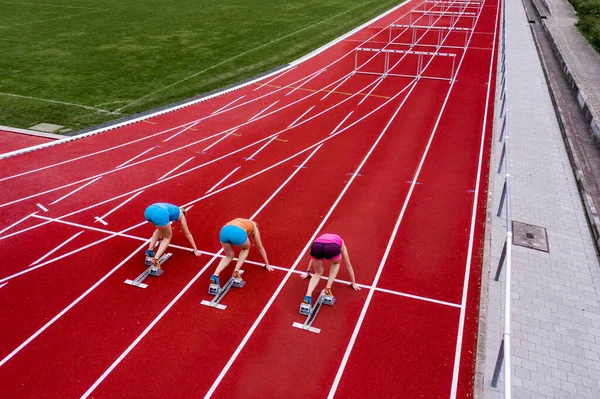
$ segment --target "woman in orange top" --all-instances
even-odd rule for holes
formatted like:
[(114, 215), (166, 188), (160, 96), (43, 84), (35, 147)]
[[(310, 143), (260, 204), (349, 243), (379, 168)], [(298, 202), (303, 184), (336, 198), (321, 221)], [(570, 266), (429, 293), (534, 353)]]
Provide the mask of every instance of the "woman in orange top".
[(234, 278), (242, 279), (239, 271), (247, 257), (251, 245), (250, 238), (252, 238), (263, 258), (265, 263), (265, 268), (269, 271), (273, 271), (268, 262), (267, 255), (262, 243), (258, 227), (256, 223), (248, 219), (237, 218), (224, 225), (220, 232), (220, 241), (224, 250), (226, 255), (220, 262), (211, 278), (212, 283), (220, 286), (219, 275), (229, 264), (235, 255), (234, 250), (234, 246), (239, 246), (241, 249), (235, 269), (233, 273)]

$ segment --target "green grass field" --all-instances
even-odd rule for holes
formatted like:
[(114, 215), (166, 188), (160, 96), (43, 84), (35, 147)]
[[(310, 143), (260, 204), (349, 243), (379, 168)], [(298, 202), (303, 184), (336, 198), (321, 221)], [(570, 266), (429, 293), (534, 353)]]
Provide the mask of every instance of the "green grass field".
[(396, 0), (108, 0), (103, 2), (87, 0), (0, 0), (0, 124), (26, 128), (43, 121), (79, 129), (194, 96), (252, 76), (298, 58), (401, 2)]

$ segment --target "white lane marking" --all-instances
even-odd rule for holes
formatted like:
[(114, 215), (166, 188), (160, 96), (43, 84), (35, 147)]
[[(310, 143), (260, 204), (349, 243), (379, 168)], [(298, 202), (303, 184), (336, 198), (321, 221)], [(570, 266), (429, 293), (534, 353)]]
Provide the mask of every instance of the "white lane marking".
[(159, 181), (160, 181), (164, 179), (170, 175), (195, 158), (195, 156), (192, 156), (192, 157), (188, 159), (168, 172), (156, 180)]
[(208, 150), (217, 144), (225, 139), (232, 134), (236, 132), (239, 128), (235, 128), (213, 143), (209, 145), (209, 146), (202, 150), (202, 153), (206, 152)]
[[(9, 230), (13, 227), (19, 224), (27, 219), (32, 216), (38, 213), (38, 211), (35, 212), (26, 216), (19, 220), (8, 226), (2, 230), (0, 230), (0, 235), (5, 232)], [(44, 210), (47, 211), (47, 210), (48, 209)], [(40, 205), (39, 203), (38, 205)]]
[(222, 179), (218, 182), (211, 188), (204, 194), (208, 194), (214, 190), (222, 183), (226, 180), (239, 169), (240, 169), (241, 166), (238, 166), (238, 167), (234, 169)]
[[(206, 270), (218, 257), (214, 256), (192, 279), (148, 326), (116, 360), (108, 368), (88, 390), (82, 395), (81, 399), (87, 398), (133, 349), (148, 333), (190, 288)], [(264, 208), (287, 184), (302, 168), (297, 168), (275, 191), (249, 219), (254, 219)], [(303, 165), (307, 163), (310, 159), (322, 146), (319, 146), (304, 160)], [(223, 250), (221, 249), (217, 255), (219, 255)]]
[(282, 73), (277, 75), (268, 81), (255, 88), (253, 91), (256, 91), (261, 88), (271, 83), (277, 79), (281, 77), (291, 71), (296, 69), (295, 65), (294, 67), (291, 68), (286, 70)]
[(80, 235), (84, 232), (80, 231), (72, 236), (56, 247), (52, 250), (50, 251), (34, 262), (30, 264), (30, 266), (34, 266), (42, 261), (63, 247)]
[(344, 79), (324, 96), (325, 97), (322, 97), (320, 101), (322, 101), (328, 97), (330, 95), (335, 92), (336, 92), (337, 89), (349, 79), (354, 75), (352, 74), (350, 74)]
[(257, 118), (262, 114), (279, 102), (279, 100), (276, 101), (272, 103), (272, 104), (268, 106), (264, 109), (249, 119), (249, 121), (252, 121)]
[(272, 142), (276, 139), (278, 138), (278, 136), (274, 136), (262, 146), (254, 153), (247, 158), (245, 159), (248, 160), (253, 160), (255, 156), (259, 153)]
[(0, 368), (38, 336), (53, 324), (61, 317), (82, 300), (94, 290), (124, 264), (135, 255), (139, 253), (148, 243), (145, 242), (128, 256), (121, 262), (74, 301), (53, 318), (21, 344), (8, 355), (0, 361)]
[(231, 105), (235, 103), (241, 99), (245, 97), (245, 95), (242, 95), (242, 96), (234, 100), (222, 107), (212, 113), (211, 115), (213, 115), (225, 109)]
[(48, 212), (48, 209), (41, 204), (39, 203), (37, 203), (36, 206), (37, 206), (42, 210), (45, 212)]
[(347, 115), (336, 127), (333, 131), (329, 134), (330, 136), (336, 133), (338, 130), (348, 118), (352, 115), (353, 111), (350, 111)]
[(389, 126), (410, 95), (416, 85), (413, 81), (412, 87), (388, 123), (367, 153), (331, 207), (305, 246), (303, 250), (299, 255), (286, 275), (277, 288), (253, 324), (250, 328), (237, 348), (205, 396), (205, 399), (210, 398), (239, 355), (267, 312), (270, 308), (297, 266), (310, 246), (329, 218), (373, 152), (383, 137)]
[[(420, 161), (419, 165), (411, 182), (410, 188), (398, 218), (375, 277), (373, 286), (376, 287), (397, 233), (409, 202), (415, 187), (418, 181), (419, 176), (436, 133), (443, 114), (456, 80), (452, 80), (443, 104), (439, 112), (434, 126), (426, 147)], [(345, 352), (328, 395), (328, 399), (333, 399), (342, 376), (355, 343), (374, 293), (375, 292), (371, 289), (364, 304), (348, 345)], [(466, 52), (462, 55), (456, 74), (460, 71)], [(464, 304), (461, 304), (461, 315), (464, 311)], [(430, 65), (431, 59), (426, 67)]]
[[(468, 251), (465, 268), (465, 274), (463, 288), (463, 294), (461, 302), (462, 307), (459, 322), (457, 337), (457, 341), (451, 390), (451, 399), (455, 399), (457, 395), (458, 380), (460, 369), (460, 362), (464, 329), (464, 323), (466, 311), (466, 304), (468, 296), (468, 288), (470, 275), (475, 227), (477, 212), (477, 204), (479, 193), (485, 137), (489, 105), (491, 95), (490, 91), (496, 42), (498, 24), (499, 6), (497, 6), (496, 13), (492, 56), (490, 62), (489, 73), (487, 87), (487, 95), (482, 128), (479, 157), (477, 171), (475, 191), (473, 201), (472, 216), (470, 230)], [(479, 14), (476, 23), (476, 25), (479, 21)]]
[(290, 95), (297, 90), (301, 88), (306, 84), (315, 78), (323, 72), (324, 72), (328, 69), (324, 68), (315, 73), (311, 78), (303, 82), (302, 84), (298, 85), (295, 87), (288, 93), (284, 96), (288, 96)]
[(100, 217), (94, 216), (96, 217), (94, 217), (97, 222), (99, 222), (105, 226), (109, 226), (107, 225), (109, 224)]
[(53, 205), (74, 194), (79, 191), (95, 182), (101, 178), (102, 177), (97, 177), (99, 178), (94, 179), (74, 190), (70, 192), (51, 203), (49, 204), (52, 205)]
[(142, 156), (156, 148), (157, 147), (152, 147), (148, 149), (130, 159), (119, 165), (114, 169), (117, 169), (126, 166), (126, 165)]
[(163, 140), (163, 142), (167, 142), (194, 127), (201, 122), (199, 121), (186, 126), (185, 128), (169, 137)]
[(384, 78), (381, 78), (379, 82), (371, 88), (371, 90), (365, 95), (364, 96), (362, 100), (357, 104), (360, 105), (371, 95), (371, 94), (378, 86), (380, 84), (383, 82)]
[(307, 114), (314, 108), (316, 107), (314, 106), (312, 106), (293, 122), (287, 127), (290, 128), (291, 128)]
[(105, 225), (109, 225), (104, 220), (104, 219), (117, 210), (135, 198), (139, 195), (145, 191), (141, 190), (126, 200), (121, 203), (105, 214), (99, 217), (95, 217), (96, 219)]

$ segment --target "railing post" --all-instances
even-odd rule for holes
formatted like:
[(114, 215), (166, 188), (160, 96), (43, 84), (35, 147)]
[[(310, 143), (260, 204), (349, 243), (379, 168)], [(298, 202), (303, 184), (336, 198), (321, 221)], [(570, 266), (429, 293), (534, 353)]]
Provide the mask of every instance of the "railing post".
[(496, 387), (498, 382), (499, 376), (504, 358), (504, 338), (501, 342), (500, 348), (494, 370), (492, 381), (492, 387)]
[(499, 281), (499, 279), (506, 255), (507, 247), (508, 244), (509, 246), (508, 239), (505, 239), (500, 259), (498, 264), (496, 273), (494, 279), (495, 281)]
[(506, 179), (505, 179), (501, 196), (497, 214), (497, 217), (500, 217), (502, 214), (502, 210), (506, 195), (507, 186)]

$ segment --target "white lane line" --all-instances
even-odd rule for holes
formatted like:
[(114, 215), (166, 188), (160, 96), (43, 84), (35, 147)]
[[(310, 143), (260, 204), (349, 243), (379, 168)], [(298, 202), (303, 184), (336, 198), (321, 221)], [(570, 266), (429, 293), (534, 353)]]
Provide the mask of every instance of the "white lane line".
[(279, 102), (279, 100), (276, 101), (272, 103), (272, 104), (268, 106), (264, 109), (249, 119), (249, 121), (252, 121), (257, 118), (262, 114)]
[(244, 337), (242, 341), (237, 348), (205, 396), (205, 399), (210, 398), (239, 355), (267, 312), (270, 308), (297, 266), (310, 246), (348, 190), (363, 167), (385, 134), (389, 126), (406, 101), (417, 84), (412, 84), (412, 87), (393, 115), (388, 124), (383, 130), (365, 156), (329, 210), (303, 249), (282, 281)]
[(41, 204), (39, 203), (37, 203), (36, 206), (37, 206), (42, 210), (45, 212), (48, 212), (48, 209)]
[(217, 140), (201, 151), (203, 153), (205, 152), (214, 146), (228, 137), (232, 134), (236, 132), (239, 128), (236, 128), (232, 130), (219, 139)]
[(104, 219), (117, 210), (144, 192), (144, 190), (141, 190), (126, 200), (121, 203), (105, 214), (99, 217), (95, 217), (96, 220), (100, 222), (106, 226), (109, 224), (105, 222)]
[(222, 183), (226, 180), (242, 166), (239, 166), (233, 170), (217, 183), (204, 194), (208, 194), (214, 190)]
[(3, 283), (5, 284), (1, 284), (0, 287), (1, 288), (7, 285), (9, 283)]
[(293, 122), (287, 127), (290, 128), (291, 128), (307, 114), (314, 108), (316, 107), (314, 106), (312, 106)]
[(259, 153), (265, 148), (272, 142), (276, 139), (278, 138), (278, 136), (274, 136), (262, 146), (254, 153), (247, 158), (244, 158), (248, 161), (249, 160), (254, 160), (255, 156)]
[(74, 194), (79, 191), (95, 182), (101, 178), (102, 177), (97, 177), (99, 178), (94, 179), (67, 194), (51, 203), (49, 204), (52, 205), (53, 205)]
[[(480, 182), (481, 178), (482, 164), (489, 105), (491, 94), (490, 90), (491, 84), (495, 50), (498, 24), (499, 8), (497, 6), (496, 11), (493, 46), (490, 63), (487, 87), (487, 95), (480, 142), (480, 149), (477, 170), (475, 193), (473, 197), (473, 202), (468, 251), (466, 260), (464, 281), (463, 286), (463, 293), (461, 301), (462, 308), (460, 313), (454, 364), (451, 392), (451, 399), (455, 399), (457, 395), (458, 380), (460, 369), (460, 362), (464, 329), (464, 323), (466, 311), (466, 304), (468, 297), (468, 290), (472, 258), (476, 218), (477, 218), (477, 203), (479, 195)], [(478, 15), (476, 24), (480, 21)], [(470, 48), (468, 46), (465, 52)]]
[(135, 160), (149, 152), (156, 148), (157, 147), (152, 147), (148, 149), (139, 154), (132, 158), (117, 166), (115, 169), (118, 169), (125, 166), (131, 162)]
[(324, 68), (315, 73), (311, 78), (303, 82), (302, 84), (298, 85), (295, 87), (288, 93), (284, 96), (288, 96), (290, 95), (294, 92), (299, 89), (306, 84), (315, 78), (323, 72), (324, 72), (328, 69)]
[(110, 271), (69, 305), (37, 331), (8, 355), (0, 361), (0, 368), (38, 336), (53, 324), (61, 317), (93, 291), (124, 264), (140, 251), (147, 245), (147, 241), (141, 245)]
[(380, 84), (382, 83), (384, 79), (382, 78), (380, 78), (380, 81), (370, 89), (370, 91), (365, 95), (364, 96), (362, 100), (357, 104), (360, 105), (371, 95), (371, 94), (379, 85)]
[(164, 179), (167, 177), (195, 158), (195, 156), (192, 156), (192, 157), (188, 159), (168, 172), (156, 180), (159, 181)]
[(329, 134), (330, 136), (336, 133), (338, 130), (348, 118), (352, 115), (353, 111), (350, 111), (350, 112), (336, 127), (333, 131)]
[(169, 137), (164, 140), (163, 141), (163, 142), (167, 142), (183, 133), (187, 131), (195, 126), (201, 122), (199, 121), (186, 126), (185, 128)]
[(212, 113), (211, 115), (213, 115), (225, 109), (231, 105), (235, 103), (245, 97), (245, 95), (242, 95), (242, 96), (234, 100), (222, 107)]
[(295, 66), (289, 69), (288, 69), (282, 73), (277, 75), (268, 81), (262, 84), (253, 90), (254, 91), (256, 91), (261, 88), (271, 83), (277, 79), (281, 77), (291, 71), (296, 69), (297, 67)]
[(94, 217), (97, 222), (99, 222), (105, 226), (109, 226), (107, 225), (109, 224), (100, 217), (94, 216), (96, 217)]
[(30, 264), (30, 266), (34, 266), (42, 261), (66, 245), (84, 232), (85, 231), (80, 231), (56, 247), (34, 262)]
[[(175, 304), (189, 289), (207, 269), (217, 258), (219, 256), (214, 256), (190, 281), (147, 327), (132, 343), (107, 369), (81, 397), (81, 399), (86, 399), (135, 347)], [(275, 191), (249, 219), (255, 219), (262, 210), (291, 180), (302, 168), (297, 168)], [(307, 163), (310, 159), (322, 146), (319, 146), (304, 160), (303, 165)], [(222, 249), (216, 254), (218, 255), (223, 251)]]
[(354, 75), (352, 74), (350, 74), (344, 79), (324, 96), (325, 97), (322, 97), (320, 101), (322, 101), (327, 98), (327, 97), (333, 93), (351, 77)]
[[(438, 115), (427, 144), (422, 156), (418, 167), (413, 178), (408, 192), (397, 220), (393, 231), (380, 264), (373, 283), (373, 287), (376, 287), (390, 252), (414, 189), (418, 181), (419, 176), (436, 133), (443, 114), (456, 80), (452, 80), (444, 101)], [(328, 399), (333, 399), (342, 376), (362, 325), (375, 290), (371, 289), (364, 304), (356, 324), (333, 383), (328, 394)], [(464, 52), (457, 68), (457, 75), (460, 70), (465, 56), (466, 51)], [(461, 304), (461, 315), (464, 311), (464, 304)], [(426, 67), (429, 66), (429, 62)]]
[[(319, 141), (285, 159), (274, 164), (254, 174), (215, 191), (210, 194), (200, 197), (187, 203), (184, 206), (192, 205), (208, 197), (233, 187), (287, 162), (338, 135), (349, 129), (378, 111), (401, 95), (407, 89), (411, 87), (414, 83), (413, 81), (385, 102), (347, 126), (337, 132), (329, 137)], [(225, 158), (229, 156), (245, 150), (261, 142), (280, 134), (289, 129), (284, 129), (281, 131), (273, 134), (223, 156), (219, 157), (208, 162), (172, 176), (160, 182), (155, 182), (128, 192), (72, 212), (59, 217), (60, 219), (68, 217), (88, 210), (134, 193), (140, 190), (148, 188), (168, 180), (173, 179)], [(325, 110), (299, 123), (298, 126), (308, 122), (333, 109), (354, 97), (357, 93), (356, 92), (353, 96), (349, 97)], [(3, 240), (34, 228), (42, 226), (50, 222), (45, 222), (38, 225), (1, 237), (0, 240)], [(133, 227), (139, 227), (147, 222), (142, 222)], [(377, 81), (375, 80), (369, 85), (365, 86), (366, 89)]]
[[(35, 212), (30, 214), (17, 221), (0, 231), (0, 235), (5, 232), (9, 230), (13, 227), (17, 225), (34, 215), (38, 213), (38, 211)], [(47, 210), (48, 209), (44, 210), (47, 211)]]

